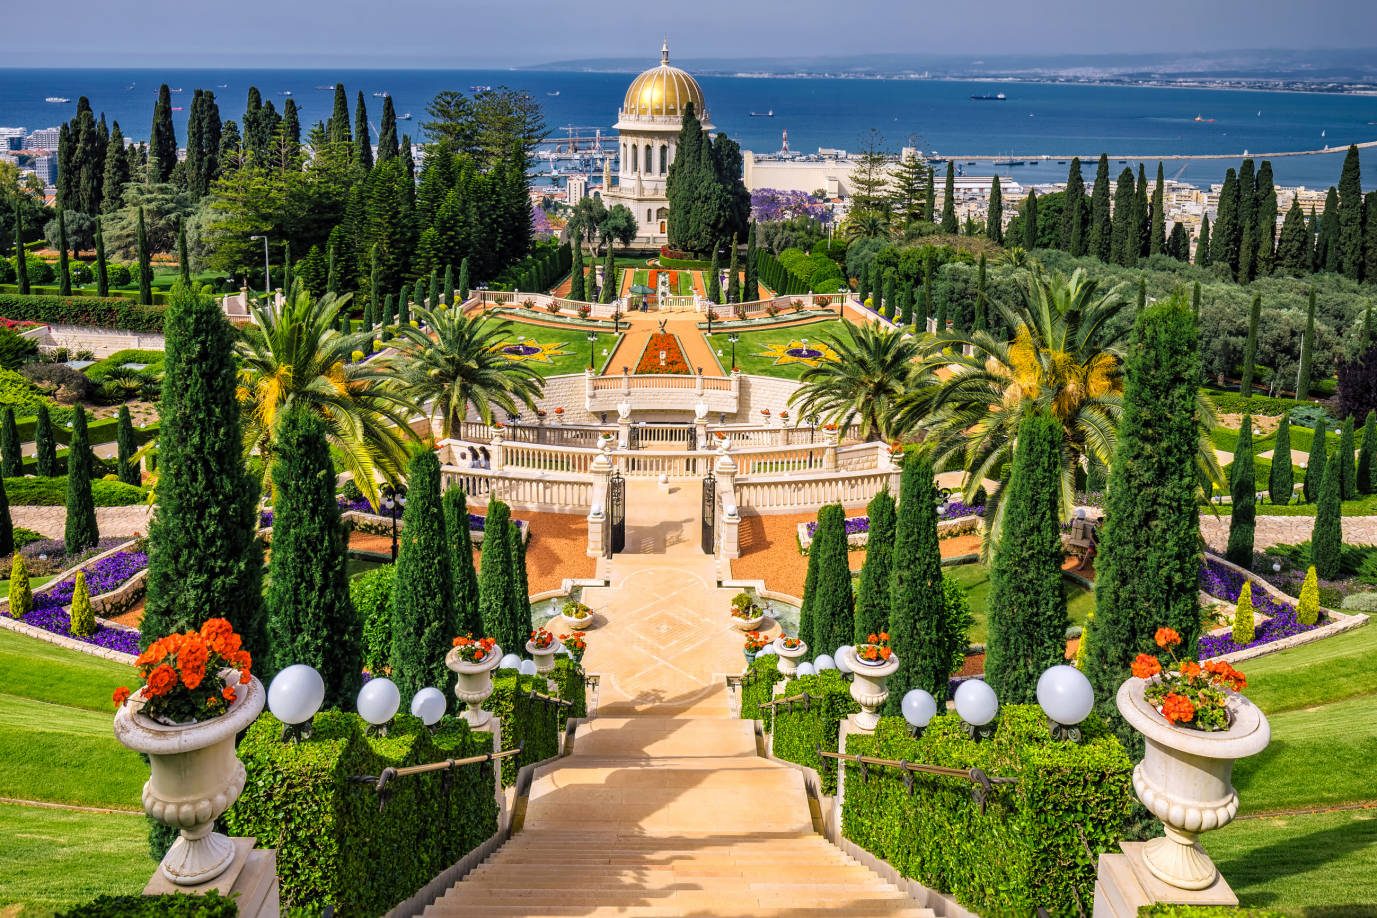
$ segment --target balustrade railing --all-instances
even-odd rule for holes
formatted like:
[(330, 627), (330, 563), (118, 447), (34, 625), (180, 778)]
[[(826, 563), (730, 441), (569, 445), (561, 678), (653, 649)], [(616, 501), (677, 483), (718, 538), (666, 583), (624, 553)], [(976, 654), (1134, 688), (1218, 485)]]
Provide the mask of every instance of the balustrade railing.
[(442, 468), (442, 486), (446, 489), (454, 484), (463, 488), (470, 499), (478, 503), (486, 503), (495, 497), (510, 505), (535, 509), (570, 512), (585, 512), (591, 504), (593, 493), (592, 477), (561, 474), (537, 470), (519, 469), (512, 472), (465, 468), (445, 464)]
[(858, 505), (868, 502), (890, 481), (893, 471), (869, 471), (831, 473), (809, 478), (790, 477), (750, 480), (739, 476), (735, 482), (740, 506), (759, 512), (785, 512), (812, 508), (831, 503)]

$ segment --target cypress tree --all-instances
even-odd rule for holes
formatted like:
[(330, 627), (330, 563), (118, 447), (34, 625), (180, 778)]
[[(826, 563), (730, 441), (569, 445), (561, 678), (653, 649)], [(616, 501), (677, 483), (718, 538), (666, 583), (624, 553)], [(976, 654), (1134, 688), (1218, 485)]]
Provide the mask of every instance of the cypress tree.
[(1339, 202), (1338, 221), (1338, 249), (1340, 268), (1346, 276), (1353, 280), (1359, 280), (1363, 258), (1363, 195), (1361, 187), (1358, 147), (1350, 144), (1343, 164), (1338, 189)]
[(1037, 247), (1037, 198), (1035, 189), (1031, 189), (1026, 199), (1023, 216), (1023, 245), (1028, 252)]
[(818, 523), (810, 555), (818, 555), (817, 577), (814, 587), (818, 594), (812, 604), (812, 634), (809, 644), (816, 653), (834, 653), (836, 649), (850, 641), (855, 629), (854, 599), (851, 587), (844, 509), (839, 503), (822, 506), (818, 514)]
[(1183, 299), (1174, 298), (1148, 306), (1136, 316), (1131, 343), (1127, 350), (1123, 404), (1115, 456), (1110, 468), (1107, 506), (1096, 564), (1095, 598), (1097, 611), (1089, 634), (1086, 672), (1095, 688), (1097, 706), (1129, 749), (1139, 748), (1143, 740), (1123, 722), (1113, 701), (1136, 653), (1156, 650), (1153, 637), (1158, 627), (1173, 627), (1182, 638), (1181, 658), (1193, 660), (1200, 629), (1198, 602), (1199, 538), (1196, 458), (1199, 434), (1195, 408), (1199, 375), (1196, 323)]
[(138, 212), (136, 238), (139, 279), (139, 303), (146, 305), (152, 305), (152, 273), (150, 257), (146, 234), (144, 208), (140, 206)]
[(1085, 189), (1079, 157), (1073, 157), (1069, 168), (1059, 240), (1060, 247), (1074, 256), (1084, 256), (1087, 243), (1084, 221), (1085, 213)]
[(36, 410), (35, 435), (35, 472), (40, 477), (55, 477), (58, 473), (57, 468), (56, 445), (51, 423), (49, 410), (46, 404), (40, 404)]
[(1239, 264), (1237, 275), (1237, 281), (1241, 284), (1249, 284), (1256, 278), (1257, 234), (1256, 226), (1252, 223), (1248, 223), (1243, 228), (1240, 245)]
[(585, 301), (584, 271), (581, 245), (575, 241), (573, 250), (571, 274), (571, 286), (569, 294), (569, 299), (580, 302)]
[(13, 555), (8, 591), (9, 612), (12, 617), (18, 619), (22, 618), (32, 610), (33, 601), (31, 585), (23, 555), (15, 551)]
[(862, 265), (857, 282), (856, 296), (860, 303), (864, 304), (870, 293), (870, 265)]
[(160, 86), (157, 101), (155, 105), (148, 149), (150, 181), (156, 183), (167, 183), (177, 162), (177, 144), (172, 119), (170, 91), (166, 83)]
[(986, 323), (987, 305), (986, 301), (987, 277), (987, 262), (986, 255), (982, 251), (978, 264), (977, 285), (974, 310), (973, 330), (978, 332), (986, 330)]
[(1149, 254), (1154, 255), (1166, 251), (1166, 236), (1164, 202), (1164, 172), (1162, 164), (1159, 160), (1151, 201), (1151, 222), (1149, 232)]
[(1003, 245), (1003, 217), (1002, 194), (999, 178), (996, 174), (992, 179), (987, 218), (986, 235), (993, 243)]
[(71, 296), (71, 282), (65, 221), (65, 209), (59, 205), (58, 211), (59, 245), (58, 277), (59, 283), (59, 296)]
[(429, 309), (433, 310), (437, 309), (439, 304), (440, 284), (436, 271), (432, 269), (429, 276), (426, 305)]
[(1377, 448), (1377, 411), (1369, 410), (1363, 429), (1363, 440), (1359, 450), (1356, 474), (1356, 484), (1358, 492), (1365, 494), (1377, 493), (1377, 465), (1373, 461), (1373, 455)]
[[(453, 269), (452, 265), (446, 265), (442, 289), (442, 298), (445, 305), (450, 306), (455, 305), (455, 291)], [(543, 282), (540, 286), (543, 288), (546, 286)]]
[(105, 247), (103, 238), (102, 221), (97, 219), (95, 239), (96, 249), (96, 266), (97, 296), (106, 298), (109, 294), (108, 274)]
[(720, 257), (716, 246), (714, 246), (711, 263), (710, 277), (707, 287), (707, 299), (713, 304), (721, 303), (720, 266)]
[(456, 634), (452, 572), (440, 491), (440, 466), (436, 453), (427, 449), (413, 456), (407, 472), (407, 498), (397, 560), (392, 619), (391, 678), (396, 682), (405, 701), (425, 686), (433, 686), (445, 692), (452, 681), (443, 661)]
[[(1247, 236), (1249, 227), (1254, 226), (1256, 215), (1256, 205), (1254, 160), (1245, 157), (1241, 163), (1238, 175), (1238, 195), (1237, 214), (1238, 232), (1241, 240)], [(1245, 258), (1252, 259), (1256, 253), (1256, 241), (1254, 236), (1251, 250), (1240, 246), (1239, 258), (1241, 267)]]
[(1342, 473), (1341, 464), (1330, 457), (1325, 465), (1323, 479), (1318, 491), (1315, 521), (1312, 529), (1311, 548), (1311, 558), (1319, 578), (1325, 580), (1337, 579), (1341, 572), (1342, 531), (1341, 486)]
[(1325, 431), (1323, 422), (1318, 422), (1314, 428), (1311, 450), (1307, 464), (1303, 486), (1303, 496), (1307, 502), (1312, 502), (1317, 500), (1324, 479), (1328, 456)]
[(1109, 167), (1107, 154), (1102, 153), (1098, 163), (1096, 177), (1092, 187), (1091, 202), (1091, 225), (1088, 243), (1088, 253), (1103, 262), (1109, 263), (1113, 258), (1113, 231), (1111, 220)]
[(269, 659), (262, 605), (262, 546), (257, 537), (259, 481), (245, 469), (242, 448), (241, 417), (233, 346), (236, 334), (211, 296), (201, 296), (178, 284), (165, 313), (166, 357), (160, 409), (159, 482), (156, 503), (149, 531), (149, 561), (145, 612), (141, 625), (143, 647), (168, 634), (200, 626), (209, 616), (227, 618), (254, 659)]
[(1255, 295), (1250, 309), (1249, 322), (1245, 346), (1241, 376), (1240, 391), (1245, 398), (1250, 398), (1253, 393), (1253, 384), (1255, 369), (1258, 333), (1261, 309), (1261, 293)]
[(370, 135), (370, 128), (367, 118), (364, 95), (360, 89), (357, 95), (355, 113), (354, 144), (354, 159), (366, 171), (370, 171), (373, 166), (373, 153)]
[(944, 196), (940, 227), (941, 233), (949, 235), (956, 235), (958, 231), (958, 225), (955, 210), (954, 171), (954, 162), (948, 159), (945, 179)]
[(897, 673), (890, 678), (890, 699), (886, 706), (886, 713), (897, 713), (900, 698), (910, 689), (921, 688), (930, 692), (940, 705), (947, 698), (954, 639), (947, 621), (937, 533), (936, 500), (932, 465), (927, 459), (910, 454), (903, 461), (900, 502), (897, 511), (890, 593), (890, 646), (902, 662)]
[(1370, 283), (1377, 283), (1377, 191), (1367, 193), (1365, 200), (1364, 213), (1363, 264), (1361, 273), (1364, 281)]
[(1252, 439), (1252, 427), (1250, 414), (1244, 413), (1242, 420), (1240, 432), (1230, 472), (1231, 509), (1229, 535), (1226, 556), (1229, 561), (1244, 568), (1251, 568), (1253, 551), (1256, 514), (1255, 498), (1256, 490), (1254, 449)]
[[(600, 293), (599, 303), (610, 303), (615, 297), (617, 292), (615, 259), (612, 247), (609, 243), (604, 262), (604, 283)], [(735, 252), (733, 252), (733, 264), (735, 261)], [(739, 286), (736, 294), (739, 300)]]
[(817, 617), (816, 606), (819, 593), (817, 588), (820, 562), (823, 552), (818, 550), (819, 540), (824, 534), (821, 530), (821, 520), (815, 531), (814, 541), (810, 545), (803, 592), (801, 602), (797, 637), (805, 642), (816, 654), (823, 652), (813, 646), (813, 633)]
[(1311, 271), (1312, 250), (1313, 242), (1302, 210), (1297, 199), (1293, 198), (1292, 204), (1287, 213), (1278, 238), (1275, 255), (1275, 272), (1298, 277)]
[(21, 477), (23, 473), (23, 463), (22, 450), (15, 420), (14, 409), (10, 406), (5, 406), (0, 414), (0, 477), (8, 478)]
[(516, 547), (511, 544), (509, 521), (511, 512), (505, 503), (495, 500), (489, 506), (485, 521), (478, 582), (480, 616), (485, 634), (494, 638), (504, 651), (520, 654), (531, 631), (529, 616), (523, 621), (514, 621), (512, 615), (513, 569)]
[(1210, 237), (1210, 222), (1207, 214), (1202, 216), (1201, 230), (1197, 242), (1195, 264), (1202, 267), (1210, 265), (1212, 244)]
[(468, 299), (470, 282), (469, 261), (466, 255), (461, 261), (457, 287), (460, 303), (464, 302)]
[(936, 223), (937, 217), (935, 181), (935, 169), (928, 167), (925, 182), (925, 202), (923, 218), (926, 222)]
[(391, 97), (389, 95), (384, 97), (378, 137), (377, 162), (381, 163), (393, 159), (398, 155), (399, 149), (396, 114)]
[(293, 408), (279, 419), (277, 452), (271, 471), (275, 492), (269, 588), (265, 599), (272, 652), (271, 671), (302, 662), (319, 671), (325, 686), (324, 707), (340, 709), (351, 708), (361, 683), (362, 658), (361, 625), (350, 597), (346, 567), (347, 538), (334, 492), (335, 478), (323, 420), (304, 408)]
[[(185, 220), (179, 221), (178, 244), (180, 278), (184, 284), (191, 286), (190, 260), (186, 234)], [(264, 286), (271, 285), (269, 280)]]
[[(1300, 363), (1296, 398), (1300, 400), (1308, 399), (1311, 380), (1311, 368), (1315, 343), (1315, 329), (1316, 289), (1312, 286), (1309, 292), (1307, 308), (1306, 325), (1302, 337)], [(1310, 499), (1308, 490), (1306, 499)]]
[(404, 284), (398, 298), (396, 324), (400, 326), (410, 324), (410, 308), (408, 299), (409, 293)]
[(1150, 224), (1149, 201), (1146, 177), (1144, 167), (1140, 162), (1138, 169), (1134, 195), (1133, 228), (1135, 251), (1135, 255), (1140, 259), (1147, 256), (1149, 248)]
[(1313, 269), (1316, 273), (1322, 271), (1339, 272), (1342, 266), (1341, 251), (1341, 229), (1339, 221), (1340, 204), (1337, 189), (1332, 185), (1326, 196), (1324, 209), (1315, 232), (1316, 241), (1314, 253)]
[(1269, 498), (1274, 505), (1286, 505), (1290, 503), (1293, 493), (1293, 473), (1291, 459), (1291, 444), (1289, 414), (1283, 413), (1276, 432), (1275, 443), (1268, 484)]
[(334, 90), (333, 106), (332, 113), (326, 124), (328, 140), (333, 143), (351, 143), (352, 139), (350, 129), (347, 97), (342, 83), (337, 83)]
[(896, 285), (897, 281), (893, 271), (887, 271), (885, 276), (884, 289), (884, 302), (889, 311), (890, 317), (898, 324), (904, 324), (904, 316), (901, 309)]
[(1259, 169), (1256, 182), (1255, 203), (1256, 212), (1253, 222), (1257, 244), (1255, 260), (1256, 276), (1265, 276), (1273, 273), (1275, 265), (1274, 253), (1276, 233), (1276, 219), (1278, 212), (1278, 202), (1270, 160), (1264, 160)]
[(26, 252), (23, 244), (22, 233), (22, 217), (17, 201), (14, 210), (14, 229), (15, 235), (14, 242), (18, 293), (25, 296), (30, 295), (30, 284), (28, 276)]
[(139, 465), (133, 458), (137, 450), (130, 412), (127, 405), (121, 405), (118, 413), (117, 430), (117, 473), (120, 481), (135, 486), (141, 485), (141, 476)]
[[(8, 554), (14, 551), (13, 528), (9, 504), (3, 481), (0, 478), (0, 555)], [(16, 561), (21, 557), (16, 553)], [(14, 611), (13, 605), (11, 611), (12, 615)]]
[(479, 605), (479, 585), (473, 561), (473, 547), (466, 495), (462, 488), (450, 487), (444, 494), (444, 511), (449, 555), (452, 564), (456, 623), (456, 635), (485, 636)]
[(1308, 569), (1300, 591), (1296, 608), (1296, 618), (1302, 625), (1314, 625), (1318, 617), (1319, 601), (1317, 575), (1316, 567), (1312, 564)]
[(509, 593), (513, 605), (510, 614), (513, 624), (527, 629), (527, 635), (532, 629), (532, 620), (529, 598), (529, 584), (526, 560), (526, 543), (521, 537), (515, 520), (508, 521), (510, 551), (513, 562), (510, 574), (511, 582)]
[(1342, 500), (1356, 500), (1358, 495), (1355, 465), (1354, 446), (1354, 420), (1351, 414), (1342, 422), (1340, 440), (1336, 456), (1330, 458), (1330, 462), (1338, 461), (1340, 473), (1340, 488)]
[(1219, 199), (1216, 222), (1213, 228), (1213, 236), (1211, 246), (1211, 263), (1226, 263), (1236, 276), (1238, 268), (1239, 250), (1242, 228), (1239, 223), (1239, 181), (1235, 170), (1231, 167), (1227, 171)]
[(1132, 170), (1126, 166), (1118, 178), (1115, 193), (1112, 225), (1113, 243), (1113, 261), (1117, 264), (1130, 267), (1137, 264), (1138, 254), (1138, 234), (1135, 214), (1136, 208), (1136, 188)]
[(753, 302), (759, 300), (758, 255), (756, 237), (756, 222), (752, 221), (749, 228), (748, 233), (744, 270), (745, 274), (744, 287), (741, 297), (741, 302)]
[(94, 618), (94, 613), (84, 571), (78, 571), (75, 577), (74, 588), (70, 608), (70, 633), (76, 636), (88, 636), (94, 634), (96, 625)]
[[(739, 240), (734, 236), (730, 253), (727, 295), (727, 303), (741, 303), (738, 257)], [(609, 258), (611, 252), (609, 246)]]
[(895, 501), (886, 486), (868, 503), (869, 532), (866, 549), (866, 558), (861, 573), (858, 591), (855, 597), (853, 641), (857, 643), (863, 642), (869, 634), (889, 630), (889, 586), (893, 560), (892, 556), (895, 531)]
[(1028, 412), (1021, 421), (1003, 508), (1002, 530), (991, 568), (986, 677), (1003, 703), (1035, 703), (1036, 683), (1043, 670), (1063, 662), (1066, 645), (1067, 607), (1061, 571), (1063, 555), (1056, 501), (1048, 498), (1061, 487), (1061, 423), (1053, 416)]
[(1201, 283), (1197, 280), (1193, 285), (1191, 307), (1192, 305), (1192, 314), (1197, 323), (1199, 322), (1201, 293)]
[[(922, 318), (926, 318), (934, 315), (933, 307), (933, 257), (929, 254), (923, 260), (924, 275), (923, 282)], [(948, 319), (946, 307), (947, 303), (945, 297), (935, 315), (937, 330), (938, 334), (945, 333)]]

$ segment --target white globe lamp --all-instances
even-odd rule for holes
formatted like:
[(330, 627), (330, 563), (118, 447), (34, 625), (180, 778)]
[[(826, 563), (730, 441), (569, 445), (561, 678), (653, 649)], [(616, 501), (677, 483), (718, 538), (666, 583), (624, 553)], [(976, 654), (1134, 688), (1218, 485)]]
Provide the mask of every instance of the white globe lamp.
[(853, 673), (853, 669), (848, 661), (848, 654), (855, 649), (852, 645), (843, 645), (838, 647), (833, 657), (837, 669), (844, 674), (849, 675)]
[(994, 691), (984, 680), (968, 679), (958, 687), (954, 699), (957, 712), (963, 723), (963, 728), (972, 739), (988, 738), (993, 735), (994, 729), (991, 725), (998, 711), (998, 701)]
[(521, 661), (520, 657), (513, 653), (508, 653), (501, 658), (498, 665), (498, 669), (519, 669)]
[(357, 708), (359, 715), (370, 725), (368, 733), (386, 736), (386, 726), (394, 717), (400, 705), (400, 691), (394, 682), (384, 677), (379, 677), (371, 680), (363, 686), (357, 697)]
[(811, 676), (816, 675), (814, 665), (810, 662), (806, 661), (798, 664), (796, 672), (796, 676)]
[(813, 662), (814, 672), (819, 673), (828, 670), (835, 670), (838, 668), (836, 663), (831, 655), (824, 653), (818, 655)]
[(531, 660), (522, 660), (519, 665), (518, 670), (521, 675), (533, 676), (537, 674), (537, 669), (535, 661)]
[(1076, 741), (1080, 739), (1079, 725), (1092, 711), (1094, 704), (1094, 690), (1087, 677), (1077, 668), (1063, 664), (1050, 667), (1040, 676), (1036, 688), (1037, 701), (1047, 716), (1052, 734), (1057, 739)]
[(914, 689), (906, 693), (901, 700), (901, 712), (910, 729), (910, 733), (915, 736), (919, 736), (928, 725), (937, 712), (936, 702), (932, 695), (923, 689)]
[(411, 713), (422, 721), (425, 726), (433, 730), (446, 713), (447, 703), (444, 695), (440, 690), (433, 687), (427, 686), (418, 691), (412, 700), (410, 707)]
[(293, 664), (278, 672), (269, 685), (267, 702), (270, 712), (285, 725), (282, 737), (282, 741), (297, 741), (309, 738), (311, 730), (310, 722), (323, 703), (325, 691), (323, 679), (315, 669), (305, 664)]

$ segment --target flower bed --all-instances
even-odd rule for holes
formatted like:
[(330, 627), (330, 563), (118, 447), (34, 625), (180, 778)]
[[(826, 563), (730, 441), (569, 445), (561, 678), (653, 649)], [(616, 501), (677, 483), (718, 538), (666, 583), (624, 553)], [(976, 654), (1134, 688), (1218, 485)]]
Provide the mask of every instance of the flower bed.
[[(690, 369), (676, 335), (668, 333), (654, 333), (648, 341), (635, 370), (635, 374), (676, 375), (692, 375)], [(665, 361), (661, 366), (660, 351), (665, 351)]]
[[(985, 506), (970, 506), (958, 501), (951, 501), (938, 511), (938, 529), (939, 539), (963, 533), (975, 529), (985, 512)], [(869, 516), (847, 517), (844, 521), (848, 550), (862, 550), (868, 545)], [(807, 555), (817, 527), (816, 520), (798, 524), (798, 539), (801, 553)]]
[[(82, 636), (72, 634), (70, 616), (65, 607), (70, 603), (75, 587), (75, 578), (71, 577), (47, 587), (33, 597), (34, 609), (19, 619), (26, 624), (63, 636), (104, 648), (137, 655), (140, 636), (137, 631), (111, 627), (98, 623), (94, 634)], [(114, 590), (147, 567), (147, 553), (140, 551), (120, 551), (103, 558), (84, 569), (89, 591), (93, 598)]]
[[(1315, 625), (1304, 625), (1297, 620), (1295, 606), (1278, 599), (1265, 589), (1254, 589), (1253, 594), (1254, 610), (1269, 618), (1257, 625), (1254, 639), (1246, 644), (1236, 644), (1229, 629), (1201, 636), (1198, 657), (1205, 659), (1267, 644), (1309, 631), (1329, 623), (1323, 613)], [(1230, 603), (1236, 603), (1244, 581), (1244, 575), (1208, 557), (1201, 566), (1200, 589), (1208, 595)]]

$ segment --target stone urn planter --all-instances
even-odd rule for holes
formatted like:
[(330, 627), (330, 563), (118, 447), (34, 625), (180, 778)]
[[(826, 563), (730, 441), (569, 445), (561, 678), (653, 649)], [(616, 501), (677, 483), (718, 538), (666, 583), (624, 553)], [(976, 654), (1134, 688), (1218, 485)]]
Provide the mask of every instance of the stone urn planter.
[(1238, 809), (1238, 796), (1231, 783), (1233, 761), (1261, 752), (1270, 742), (1270, 725), (1260, 709), (1243, 695), (1229, 692), (1228, 701), (1231, 723), (1227, 730), (1208, 732), (1172, 725), (1145, 696), (1148, 679), (1131, 678), (1121, 685), (1116, 697), (1117, 707), (1129, 724), (1146, 738), (1145, 757), (1134, 769), (1132, 780), (1136, 795), (1164, 824), (1165, 836), (1147, 842), (1143, 850), (1144, 863), (1155, 877), (1174, 887), (1190, 890), (1206, 889), (1214, 882), (1219, 873), (1196, 839), (1202, 832), (1220, 828), (1232, 821)]
[(213, 831), (215, 820), (237, 800), (246, 782), (246, 769), (235, 753), (235, 736), (254, 721), (265, 705), (267, 691), (256, 677), (246, 685), (238, 685), (238, 670), (224, 670), (237, 685), (236, 699), (224, 714), (205, 721), (167, 726), (141, 714), (143, 689), (115, 712), (114, 735), (125, 746), (148, 756), (151, 774), (141, 793), (145, 812), (154, 819), (181, 831), (162, 861), (159, 870), (168, 880), (179, 885), (198, 885), (214, 879), (230, 866), (236, 852), (230, 838)]
[(886, 660), (875, 662), (858, 657), (853, 646), (842, 650), (853, 673), (853, 677), (850, 687), (850, 695), (863, 710), (853, 716), (853, 721), (860, 729), (870, 732), (877, 727), (879, 716), (877, 711), (888, 699), (887, 679), (898, 670), (900, 663), (898, 656), (893, 654)]
[(491, 673), (497, 666), (503, 654), (502, 647), (494, 645), (487, 655), (479, 661), (470, 663), (461, 659), (456, 648), (449, 650), (445, 659), (446, 666), (457, 674), (456, 697), (468, 707), (460, 714), (470, 728), (477, 729), (487, 724), (491, 718), (491, 713), (481, 709), (481, 705), (493, 692)]
[(731, 616), (735, 629), (746, 632), (759, 630), (766, 617), (763, 610), (756, 607), (752, 618), (742, 618), (734, 614)]
[(806, 642), (802, 642), (796, 647), (791, 649), (784, 646), (782, 640), (776, 639), (773, 644), (778, 658), (777, 668), (780, 673), (787, 678), (795, 675), (797, 671), (798, 660), (807, 654), (808, 648)]
[(555, 639), (545, 648), (538, 648), (532, 642), (528, 641), (525, 648), (535, 662), (537, 673), (544, 674), (553, 671), (555, 665), (554, 658), (560, 646), (559, 640)]
[(585, 631), (590, 629), (594, 621), (594, 614), (592, 610), (581, 604), (570, 602), (561, 607), (560, 621), (563, 626), (572, 631)]

